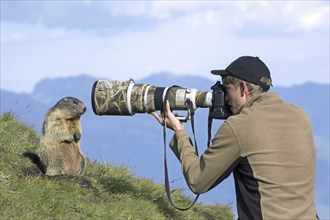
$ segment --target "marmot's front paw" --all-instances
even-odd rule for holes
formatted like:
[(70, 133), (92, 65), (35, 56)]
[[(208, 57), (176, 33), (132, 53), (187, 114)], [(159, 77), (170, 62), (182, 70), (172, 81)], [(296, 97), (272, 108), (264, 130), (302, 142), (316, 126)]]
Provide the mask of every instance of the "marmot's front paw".
[(75, 140), (74, 136), (72, 136), (68, 137), (68, 138), (64, 140), (64, 142), (69, 143), (73, 142)]
[(78, 142), (81, 138), (82, 135), (81, 134), (78, 130), (74, 135), (73, 137), (74, 137), (75, 142)]

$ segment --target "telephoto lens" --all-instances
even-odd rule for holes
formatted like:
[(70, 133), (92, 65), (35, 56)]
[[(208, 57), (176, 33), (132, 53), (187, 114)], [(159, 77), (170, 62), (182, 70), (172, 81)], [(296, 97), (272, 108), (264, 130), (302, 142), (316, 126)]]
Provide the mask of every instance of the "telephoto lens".
[(123, 81), (99, 80), (94, 83), (92, 90), (91, 101), (93, 110), (96, 115), (133, 115), (136, 113), (150, 113), (158, 110), (162, 110), (164, 103), (166, 97), (169, 102), (172, 110), (187, 110), (187, 100), (190, 100), (194, 109), (201, 107), (206, 108), (212, 106), (212, 92), (204, 92), (196, 89), (177, 87), (179, 86), (167, 87), (158, 87), (147, 84), (137, 84), (131, 79)]

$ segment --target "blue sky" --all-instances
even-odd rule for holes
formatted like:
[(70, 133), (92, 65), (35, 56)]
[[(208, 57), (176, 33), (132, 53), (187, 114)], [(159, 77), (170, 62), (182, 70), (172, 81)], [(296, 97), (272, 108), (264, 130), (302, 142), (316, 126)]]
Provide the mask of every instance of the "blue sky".
[(1, 88), (18, 92), (31, 92), (38, 81), (46, 77), (63, 77), (86, 73), (96, 77), (120, 80), (131, 78), (138, 80), (153, 73), (165, 71), (180, 75), (187, 74), (204, 76), (216, 80), (209, 72), (213, 69), (224, 68), (233, 60), (242, 55), (257, 55), (267, 64), (271, 71), (274, 85), (289, 86), (312, 81), (329, 83), (329, 1), (27, 1), (1, 1)]

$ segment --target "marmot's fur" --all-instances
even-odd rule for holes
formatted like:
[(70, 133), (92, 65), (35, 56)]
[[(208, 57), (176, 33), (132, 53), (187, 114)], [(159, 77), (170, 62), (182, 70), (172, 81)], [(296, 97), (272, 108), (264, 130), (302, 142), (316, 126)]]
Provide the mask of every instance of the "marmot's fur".
[(63, 175), (71, 175), (75, 176), (84, 174), (86, 165), (86, 159), (80, 148), (80, 141), (82, 134), (80, 119), (81, 115), (85, 113), (86, 108), (83, 102), (73, 97), (67, 97), (62, 99), (51, 108), (46, 113), (42, 129), (42, 134), (40, 140), (40, 145), (36, 154), (29, 152), (25, 152), (24, 156), (29, 157), (33, 163), (35, 163), (44, 174), (48, 176)]

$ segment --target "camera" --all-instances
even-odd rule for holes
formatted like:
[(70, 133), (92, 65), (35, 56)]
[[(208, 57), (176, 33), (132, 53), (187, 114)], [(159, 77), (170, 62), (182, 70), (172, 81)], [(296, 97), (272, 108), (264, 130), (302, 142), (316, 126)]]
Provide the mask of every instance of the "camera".
[[(210, 114), (213, 118), (220, 119), (225, 119), (229, 117), (230, 111), (226, 105), (224, 100), (225, 90), (219, 81), (211, 87), (213, 91), (211, 92), (200, 91), (193, 88), (183, 88), (178, 86), (164, 87), (159, 87), (147, 84), (138, 84), (132, 79), (124, 81), (99, 80), (94, 83), (91, 96), (92, 108), (96, 115), (126, 115), (130, 116), (136, 113), (148, 113), (163, 109), (164, 103), (168, 100), (172, 110), (188, 110), (188, 102), (194, 110), (200, 107), (203, 108), (210, 108)], [(189, 113), (188, 116), (184, 119), (189, 119)]]

